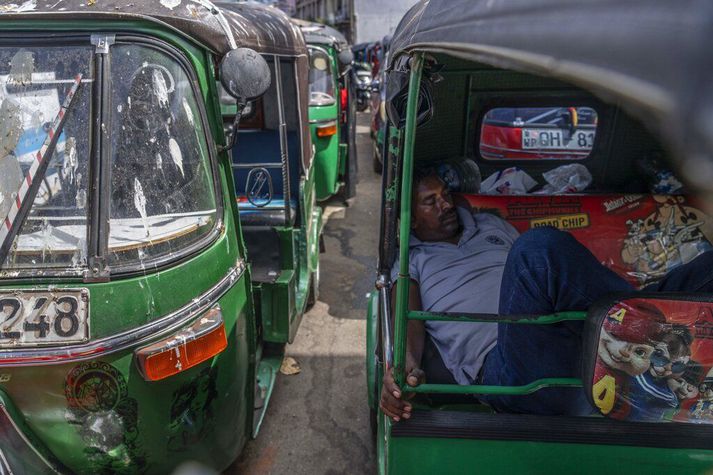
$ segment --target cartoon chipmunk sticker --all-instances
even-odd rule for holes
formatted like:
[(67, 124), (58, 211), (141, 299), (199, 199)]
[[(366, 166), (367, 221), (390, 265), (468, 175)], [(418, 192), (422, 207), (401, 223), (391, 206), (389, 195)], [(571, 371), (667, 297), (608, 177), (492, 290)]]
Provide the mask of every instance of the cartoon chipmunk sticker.
[(653, 197), (657, 205), (657, 209), (644, 219), (632, 220), (627, 221), (628, 231), (621, 254), (623, 262), (633, 268), (631, 274), (636, 276), (642, 285), (661, 277), (674, 267), (689, 262), (702, 253), (713, 248), (713, 223), (702, 211), (684, 204), (685, 198), (681, 196), (658, 195)]

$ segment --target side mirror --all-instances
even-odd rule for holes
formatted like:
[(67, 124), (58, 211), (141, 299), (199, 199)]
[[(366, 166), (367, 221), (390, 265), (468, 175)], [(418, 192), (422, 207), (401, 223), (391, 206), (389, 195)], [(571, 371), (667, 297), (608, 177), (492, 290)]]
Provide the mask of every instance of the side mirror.
[(254, 50), (247, 48), (238, 48), (226, 53), (220, 65), (220, 81), (227, 92), (241, 102), (253, 100), (263, 95), (271, 85), (271, 76), (269, 66), (263, 57)]
[(345, 49), (338, 54), (338, 58), (339, 62), (343, 67), (347, 66), (351, 64), (354, 58), (353, 52), (349, 49)]

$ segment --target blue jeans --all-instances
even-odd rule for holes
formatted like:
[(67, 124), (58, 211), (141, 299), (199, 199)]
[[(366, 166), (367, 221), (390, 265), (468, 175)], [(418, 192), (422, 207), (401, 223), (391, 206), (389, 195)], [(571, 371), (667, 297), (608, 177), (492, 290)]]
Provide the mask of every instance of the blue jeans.
[[(499, 313), (503, 315), (532, 314), (544, 315), (567, 310), (585, 311), (594, 301), (611, 292), (635, 292), (634, 288), (620, 276), (599, 263), (595, 257), (569, 234), (546, 226), (526, 232), (516, 240), (506, 262), (501, 287)], [(583, 321), (571, 321), (551, 325), (499, 324), (497, 345), (488, 354), (481, 372), (481, 385), (523, 385), (543, 377), (581, 377), (581, 342)], [(519, 413), (584, 415), (593, 413), (582, 388), (546, 388), (526, 396), (480, 396), (482, 400), (498, 411)], [(646, 287), (644, 291), (674, 291), (713, 292), (713, 252), (706, 252), (690, 262), (671, 271), (659, 282)]]

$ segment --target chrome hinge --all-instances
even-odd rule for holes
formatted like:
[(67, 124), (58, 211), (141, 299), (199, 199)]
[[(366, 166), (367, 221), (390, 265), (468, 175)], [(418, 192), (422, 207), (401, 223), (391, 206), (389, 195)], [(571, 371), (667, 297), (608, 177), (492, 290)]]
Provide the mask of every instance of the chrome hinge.
[(115, 43), (115, 35), (103, 35), (95, 34), (90, 37), (91, 44), (95, 46), (95, 54), (108, 54), (110, 46)]

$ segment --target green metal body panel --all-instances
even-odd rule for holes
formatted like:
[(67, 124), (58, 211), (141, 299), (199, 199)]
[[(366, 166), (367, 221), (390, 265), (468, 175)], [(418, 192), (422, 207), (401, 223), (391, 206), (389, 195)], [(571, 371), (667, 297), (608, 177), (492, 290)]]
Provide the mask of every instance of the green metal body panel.
[[(217, 469), (224, 469), (235, 459), (251, 434), (257, 345), (249, 271), (244, 271), (212, 305), (220, 305), (228, 342), (226, 349), (208, 361), (160, 381), (148, 382), (140, 375), (134, 356), (134, 345), (100, 358), (61, 364), (1, 368), (0, 399), (26, 438), (36, 442), (36, 449), (74, 473), (169, 473), (183, 460), (195, 460)], [(88, 289), (92, 340), (145, 325), (191, 304), (195, 298), (217, 284), (246, 255), (240, 231), (229, 157), (221, 152), (217, 169), (224, 208), (219, 237), (190, 258), (174, 264), (160, 271), (148, 270), (142, 275), (98, 283), (85, 283), (80, 280), (36, 279), (31, 282), (0, 282), (0, 289), (83, 287)], [(116, 31), (145, 34), (165, 41), (183, 52), (195, 70), (213, 138), (220, 145), (224, 140), (212, 55), (172, 32), (139, 22), (53, 22), (4, 25), (0, 28), (47, 31)]]
[(377, 364), (375, 354), (378, 337), (378, 292), (374, 291), (369, 294), (368, 303), (366, 325), (367, 325), (366, 358), (367, 391), (368, 401), (368, 405), (370, 409), (377, 409), (378, 403), (375, 398), (376, 392), (376, 381)]
[[(339, 70), (338, 65), (337, 53), (334, 48), (320, 44), (319, 48), (329, 53), (333, 78), (333, 82), (336, 100), (333, 104), (323, 106), (309, 105), (309, 118), (312, 142), (315, 147), (315, 156), (314, 160), (317, 201), (323, 201), (338, 192), (342, 178), (345, 174), (346, 155), (341, 148), (342, 143), (345, 139), (342, 135), (342, 131), (339, 125), (339, 119), (342, 113), (340, 104), (341, 84), (334, 73)], [(335, 120), (337, 124), (337, 133), (327, 137), (317, 137), (316, 127)]]
[(438, 473), (457, 474), (501, 473), (516, 474), (558, 474), (575, 473), (584, 475), (619, 474), (697, 474), (710, 473), (710, 468), (713, 464), (713, 452), (701, 450), (683, 450), (597, 445), (477, 440), (442, 438), (392, 437), (388, 439), (388, 447), (385, 456), (389, 469), (380, 473), (417, 475)]
[(260, 317), (263, 328), (263, 341), (276, 343), (291, 343), (294, 339), (306, 307), (310, 288), (311, 279), (319, 264), (319, 241), (322, 230), (322, 209), (315, 204), (315, 165), (310, 168), (307, 178), (301, 180), (299, 194), (302, 226), (276, 228), (280, 239), (281, 271), (274, 283), (259, 283)]

